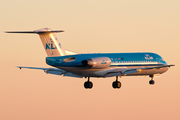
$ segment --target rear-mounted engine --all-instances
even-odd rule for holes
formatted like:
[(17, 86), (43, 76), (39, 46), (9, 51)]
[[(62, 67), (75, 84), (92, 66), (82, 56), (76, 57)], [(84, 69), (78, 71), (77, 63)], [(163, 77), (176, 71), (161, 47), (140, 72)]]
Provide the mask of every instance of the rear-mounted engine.
[(106, 57), (96, 57), (98, 58), (93, 58), (85, 60), (84, 60), (81, 62), (84, 67), (93, 68), (106, 68), (110, 66), (111, 65), (111, 61), (110, 58)]

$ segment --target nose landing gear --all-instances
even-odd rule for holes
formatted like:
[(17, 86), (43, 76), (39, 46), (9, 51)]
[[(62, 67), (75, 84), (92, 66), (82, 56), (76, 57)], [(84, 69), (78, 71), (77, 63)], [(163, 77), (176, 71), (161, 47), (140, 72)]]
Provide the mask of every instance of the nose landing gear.
[(84, 84), (84, 87), (87, 89), (91, 89), (93, 86), (93, 84), (90, 80), (89, 82), (90, 77), (88, 77), (88, 82), (87, 80)]
[(118, 76), (116, 76), (116, 82), (115, 80), (112, 84), (112, 86), (114, 89), (118, 88), (118, 89), (121, 87), (121, 83), (122, 82), (118, 81)]
[(154, 85), (155, 83), (155, 81), (153, 79), (154, 75), (152, 75), (148, 76), (152, 78), (151, 79), (149, 82), (150, 85)]

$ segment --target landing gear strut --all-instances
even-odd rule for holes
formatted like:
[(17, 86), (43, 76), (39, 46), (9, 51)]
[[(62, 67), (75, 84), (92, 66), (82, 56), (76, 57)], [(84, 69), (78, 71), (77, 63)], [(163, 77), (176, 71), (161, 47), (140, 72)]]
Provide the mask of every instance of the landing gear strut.
[(84, 87), (87, 89), (91, 89), (93, 86), (93, 84), (90, 80), (89, 82), (90, 77), (88, 77), (88, 80), (84, 83)]
[(121, 83), (122, 82), (118, 81), (118, 76), (116, 76), (116, 82), (115, 80), (112, 84), (112, 87), (116, 89), (117, 87), (119, 89), (121, 87)]
[(150, 85), (154, 85), (155, 83), (155, 81), (153, 79), (154, 75), (152, 75), (148, 76), (152, 78), (151, 79), (149, 82)]

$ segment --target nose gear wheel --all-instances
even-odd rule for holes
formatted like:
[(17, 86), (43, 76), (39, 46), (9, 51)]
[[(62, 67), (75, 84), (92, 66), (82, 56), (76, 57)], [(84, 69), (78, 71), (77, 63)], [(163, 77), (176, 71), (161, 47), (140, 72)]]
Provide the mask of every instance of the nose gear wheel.
[(150, 85), (154, 85), (155, 83), (155, 81), (153, 79), (154, 75), (152, 75), (148, 76), (152, 78), (151, 79), (149, 82)]

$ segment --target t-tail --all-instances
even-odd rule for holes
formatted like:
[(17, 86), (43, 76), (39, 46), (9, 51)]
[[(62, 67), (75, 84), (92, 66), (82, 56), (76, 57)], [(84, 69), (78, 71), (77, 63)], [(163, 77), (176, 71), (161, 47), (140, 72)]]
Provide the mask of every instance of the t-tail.
[(8, 33), (33, 33), (38, 34), (41, 40), (43, 45), (48, 57), (59, 56), (63, 56), (73, 54), (78, 54), (78, 53), (65, 50), (61, 45), (61, 44), (54, 33), (59, 32), (65, 32), (61, 30), (56, 30), (54, 31), (49, 28), (41, 28), (43, 29), (39, 29), (34, 31), (19, 31), (5, 32)]
[[(40, 34), (39, 35), (45, 50), (48, 56), (62, 56), (66, 55), (66, 53), (64, 49), (61, 45), (59, 41), (55, 35), (52, 30), (48, 28), (45, 28), (41, 29), (35, 31), (36, 33), (43, 32)], [(49, 32), (47, 32), (46, 34), (46, 31), (52, 31), (52, 32), (47, 33)], [(62, 31), (54, 31), (55, 32), (64, 32)]]

